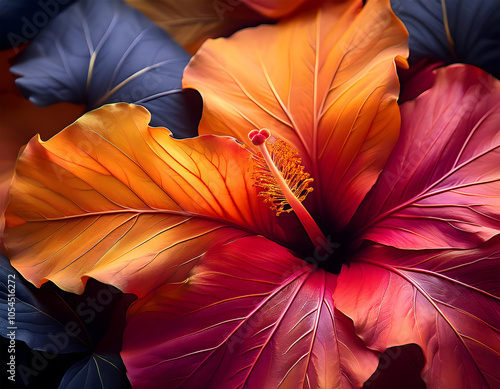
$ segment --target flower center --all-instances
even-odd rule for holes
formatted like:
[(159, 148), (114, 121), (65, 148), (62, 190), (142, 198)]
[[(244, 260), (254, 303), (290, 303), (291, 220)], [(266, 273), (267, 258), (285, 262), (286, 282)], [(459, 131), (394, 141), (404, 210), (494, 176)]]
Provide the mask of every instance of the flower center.
[(324, 235), (302, 203), (302, 202), (313, 189), (308, 185), (314, 181), (309, 174), (304, 171), (299, 154), (287, 143), (282, 140), (269, 141), (271, 134), (268, 129), (252, 130), (248, 135), (253, 144), (259, 148), (262, 156), (255, 156), (256, 168), (254, 173), (255, 185), (263, 189), (258, 194), (264, 197), (264, 201), (269, 203), (272, 210), (276, 211), (277, 216), (284, 212), (294, 211), (315, 247), (321, 247), (327, 240)]

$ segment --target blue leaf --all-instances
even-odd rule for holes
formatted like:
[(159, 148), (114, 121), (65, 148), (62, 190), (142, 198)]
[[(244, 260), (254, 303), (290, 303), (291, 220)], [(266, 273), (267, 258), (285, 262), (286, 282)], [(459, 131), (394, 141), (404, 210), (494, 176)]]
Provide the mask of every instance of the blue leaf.
[(88, 347), (82, 338), (68, 333), (65, 327), (65, 323), (60, 321), (47, 311), (47, 307), (40, 302), (40, 295), (47, 299), (53, 299), (58, 297), (41, 292), (26, 281), (10, 264), (7, 258), (0, 254), (0, 335), (5, 338), (14, 338), (25, 342), (31, 349), (63, 353), (86, 351)]
[(181, 82), (183, 71), (190, 58), (189, 54), (163, 31), (141, 13), (125, 4), (122, 0), (82, 0), (69, 7), (54, 19), (39, 35), (21, 56), (19, 62), (11, 68), (12, 73), (24, 76), (15, 81), (22, 93), (37, 105), (44, 106), (63, 101), (86, 104), (90, 110), (105, 104), (121, 101), (143, 105), (151, 111), (153, 126), (166, 126), (178, 137), (195, 136), (201, 113), (201, 99), (197, 92), (192, 90), (182, 90)]
[(91, 356), (75, 364), (67, 371), (62, 380), (59, 389), (80, 389), (87, 388), (91, 389), (100, 388), (104, 389), (107, 388), (112, 389), (125, 388), (129, 388), (130, 384), (126, 376), (126, 369), (120, 357), (112, 355), (106, 355), (92, 354)]
[(498, 78), (500, 77), (500, 8), (498, 0), (445, 0), (445, 7), (452, 44), (450, 44), (446, 31), (441, 0), (391, 0), (392, 7), (397, 16), (402, 20), (409, 33), (410, 63), (415, 63), (424, 58), (432, 58), (450, 63), (461, 62), (471, 64), (486, 70)]
[(15, 47), (27, 43), (37, 35), (48, 23), (55, 16), (74, 0), (41, 0), (37, 1), (29, 0), (0, 0), (0, 49), (5, 49)]
[[(25, 342), (32, 350), (46, 351), (53, 354), (65, 354), (93, 350), (103, 339), (107, 334), (111, 319), (118, 317), (128, 304), (127, 299), (123, 299), (121, 292), (112, 286), (102, 284), (92, 279), (88, 281), (85, 291), (81, 296), (62, 291), (50, 283), (44, 285), (39, 289), (27, 282), (10, 264), (7, 258), (0, 254), (0, 336)], [(114, 332), (119, 332), (119, 328), (114, 328)]]

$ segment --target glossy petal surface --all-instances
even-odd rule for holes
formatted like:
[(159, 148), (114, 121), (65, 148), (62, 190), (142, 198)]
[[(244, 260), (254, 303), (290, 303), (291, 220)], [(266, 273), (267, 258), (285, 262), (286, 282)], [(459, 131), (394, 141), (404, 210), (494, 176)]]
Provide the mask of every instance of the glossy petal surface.
[(19, 160), (11, 191), (11, 200), (6, 213), (6, 246), (13, 265), (30, 281), (39, 285), (50, 279), (66, 291), (81, 292), (88, 277), (92, 277), (126, 291), (142, 295), (162, 283), (181, 279), (207, 249), (218, 242), (236, 239), (249, 233), (264, 234), (277, 240), (294, 239), (294, 224), (289, 225), (291, 233), (286, 236), (274, 221), (275, 217), (257, 196), (251, 177), (252, 163), (249, 152), (231, 138), (208, 136), (180, 141), (173, 139), (165, 128), (148, 127), (150, 116), (145, 108), (121, 103), (102, 107), (87, 114), (47, 142), (32, 138)]
[(479, 69), (463, 65), (454, 65), (447, 68), (439, 69), (434, 86), (414, 100), (401, 105), (402, 119), (401, 137), (376, 185), (366, 198), (352, 222), (352, 231), (359, 237), (395, 247), (412, 249), (435, 248), (474, 248), (500, 232), (500, 82)]
[(361, 2), (325, 2), (323, 8), (296, 17), (275, 26), (263, 26), (238, 32), (229, 38), (207, 41), (193, 58), (184, 73), (183, 86), (199, 89), (205, 102), (199, 133), (215, 133), (232, 135), (252, 147), (246, 134), (253, 129), (268, 128), (275, 137), (285, 140), (299, 152), (307, 170), (315, 180), (315, 218), (337, 230), (346, 224), (382, 169), (398, 137), (399, 113), (396, 101), (399, 90), (394, 62), (396, 58), (407, 55), (406, 33), (402, 25), (390, 10), (388, 1), (374, 0), (361, 9)]
[(198, 117), (199, 100), (195, 91), (181, 91), (182, 72), (190, 57), (184, 50), (163, 31), (138, 11), (129, 7), (120, 0), (93, 1), (83, 0), (71, 6), (54, 19), (53, 23), (43, 30), (21, 57), (17, 64), (11, 68), (12, 73), (23, 76), (16, 81), (22, 93), (37, 105), (44, 106), (60, 102), (85, 103), (90, 110), (104, 104), (124, 101), (143, 105), (153, 113), (152, 125), (168, 127), (177, 136), (195, 136)]
[(475, 249), (458, 251), (450, 250), (432, 250), (410, 251), (381, 246), (372, 247), (358, 256), (357, 261), (342, 269), (334, 296), (337, 307), (354, 321), (357, 334), (362, 338), (367, 347), (382, 351), (388, 347), (416, 342), (422, 349), (426, 360), (422, 375), (429, 388), (440, 388), (444, 387), (463, 388), (497, 387), (500, 383), (498, 367), (500, 360), (500, 292), (498, 280), (498, 269), (500, 265), (500, 235)]
[(157, 386), (173, 388), (200, 387), (214, 388), (261, 387), (338, 387), (347, 388), (360, 386), (374, 371), (378, 362), (376, 353), (365, 348), (354, 333), (351, 321), (335, 309), (332, 298), (337, 276), (313, 268), (300, 259), (294, 257), (285, 249), (261, 237), (249, 237), (232, 243), (212, 247), (199, 264), (192, 271), (188, 280), (177, 285), (167, 285), (138, 301), (129, 311), (129, 320), (125, 331), (122, 355), (132, 384), (136, 388), (147, 388)]

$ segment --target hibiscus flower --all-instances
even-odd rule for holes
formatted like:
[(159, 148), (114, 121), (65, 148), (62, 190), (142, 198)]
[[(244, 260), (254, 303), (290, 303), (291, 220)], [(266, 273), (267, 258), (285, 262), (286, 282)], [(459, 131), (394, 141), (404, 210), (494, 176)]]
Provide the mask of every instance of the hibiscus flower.
[(477, 387), (498, 385), (499, 318), (500, 304), (495, 271), (499, 257), (499, 170), (500, 135), (498, 131), (500, 84), (478, 69), (459, 65), (438, 70), (433, 87), (402, 106), (400, 123), (396, 66), (407, 53), (405, 29), (391, 11), (387, 0), (371, 1), (363, 9), (360, 2), (325, 3), (320, 10), (296, 16), (279, 24), (241, 31), (229, 38), (205, 42), (184, 73), (184, 86), (198, 88), (205, 102), (199, 137), (176, 141), (165, 128), (149, 127), (150, 114), (142, 107), (125, 104), (108, 105), (87, 114), (47, 142), (32, 139), (19, 159), (6, 216), (6, 244), (12, 264), (36, 286), (50, 280), (65, 290), (81, 293), (90, 277), (140, 297), (129, 309), (122, 354), (133, 387), (360, 387), (376, 370), (380, 352), (391, 346), (416, 343), (426, 359), (422, 375), (429, 387)]

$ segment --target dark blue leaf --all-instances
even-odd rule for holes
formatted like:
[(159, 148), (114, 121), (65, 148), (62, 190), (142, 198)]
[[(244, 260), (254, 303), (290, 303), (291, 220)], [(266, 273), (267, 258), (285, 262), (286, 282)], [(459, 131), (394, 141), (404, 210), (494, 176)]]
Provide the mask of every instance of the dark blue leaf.
[(5, 49), (15, 47), (27, 43), (33, 39), (42, 29), (48, 25), (49, 21), (74, 0), (0, 0), (0, 49)]
[[(63, 354), (93, 350), (97, 347), (107, 334), (111, 321), (120, 317), (130, 303), (130, 299), (124, 298), (119, 290), (111, 286), (103, 284), (91, 279), (87, 283), (85, 291), (81, 296), (59, 290), (53, 283), (44, 284), (39, 290), (27, 281), (13, 268), (5, 257), (0, 255), (0, 336), (8, 339), (14, 330), (15, 340), (25, 342), (31, 349), (45, 351), (55, 354)], [(111, 343), (106, 349), (116, 352)], [(120, 343), (121, 339), (114, 339), (114, 343)], [(114, 332), (119, 332), (115, 322)], [(9, 314), (9, 307), (14, 314)]]
[(59, 389), (95, 389), (99, 388), (106, 389), (130, 388), (130, 384), (126, 376), (126, 369), (120, 357), (112, 355), (104, 355), (94, 354), (89, 357), (75, 364), (67, 371), (62, 380)]
[[(40, 302), (41, 295), (46, 299), (58, 299), (57, 295), (41, 292), (30, 284), (13, 268), (5, 257), (0, 254), (0, 335), (5, 338), (12, 338), (23, 341), (33, 350), (40, 350), (58, 353), (66, 353), (86, 351), (88, 346), (81, 336), (75, 335), (69, 332), (65, 328), (66, 323), (59, 320), (47, 311), (47, 307)], [(78, 326), (72, 326), (73, 331), (77, 331)]]
[[(10, 340), (0, 337), (0, 356), (4, 356), (3, 361), (0, 357), (1, 364), (7, 368), (0, 375), (0, 388), (56, 388), (60, 383), (65, 372), (75, 363), (88, 356), (88, 353), (54, 354), (43, 351), (31, 350), (23, 341), (17, 341), (13, 344)], [(11, 360), (10, 367), (6, 362)], [(12, 348), (16, 352), (9, 353)], [(10, 369), (14, 364), (15, 370)]]
[[(118, 289), (89, 278), (83, 295), (77, 295), (62, 291), (51, 283), (44, 284), (41, 288), (36, 288), (24, 279), (10, 264), (7, 258), (0, 254), (0, 344), (5, 362), (10, 361), (11, 355), (15, 355), (15, 380), (11, 382), (12, 373), (3, 374), (0, 383), (0, 387), (55, 387), (63, 380), (61, 387), (92, 388), (130, 388), (123, 364), (119, 356), (126, 311), (135, 296), (121, 294)], [(90, 358), (80, 360), (93, 351)], [(102, 380), (103, 384), (96, 385)]]
[(141, 13), (125, 4), (122, 0), (82, 0), (69, 7), (52, 21), (40, 34), (21, 56), (19, 60), (11, 69), (12, 73), (24, 76), (15, 81), (21, 92), (35, 104), (43, 106), (63, 101), (86, 104), (90, 110), (105, 104), (123, 101), (142, 105), (151, 111), (153, 126), (166, 126), (178, 137), (194, 136), (197, 132), (197, 126), (201, 113), (201, 101), (197, 91), (182, 91), (182, 73), (190, 58), (189, 54), (163, 31)]
[(461, 62), (471, 64), (486, 70), (498, 78), (500, 77), (500, 4), (498, 0), (446, 0), (445, 5), (451, 39), (454, 43), (450, 44), (446, 33), (441, 0), (391, 0), (392, 9), (405, 25), (409, 33), (410, 63), (415, 63), (424, 58), (432, 58), (450, 63)]

